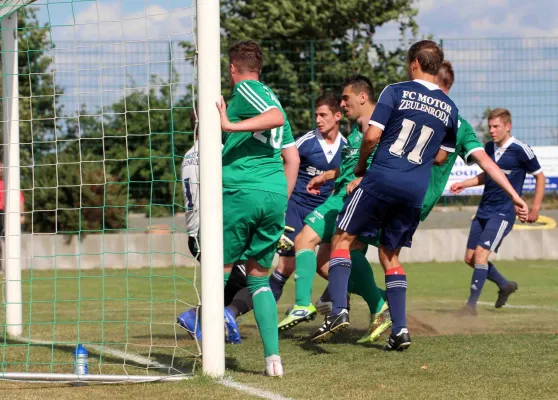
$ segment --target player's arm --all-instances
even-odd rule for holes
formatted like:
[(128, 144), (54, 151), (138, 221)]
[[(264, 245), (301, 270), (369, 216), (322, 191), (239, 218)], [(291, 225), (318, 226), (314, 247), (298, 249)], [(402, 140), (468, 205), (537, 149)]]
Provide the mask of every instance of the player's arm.
[(361, 145), (359, 159), (355, 167), (354, 172), (357, 177), (363, 176), (366, 172), (368, 160), (370, 156), (379, 142), (392, 113), (397, 101), (397, 96), (393, 87), (390, 85), (384, 88), (374, 109), (374, 111), (369, 122), (369, 126), (364, 135)]
[(223, 97), (221, 97), (221, 101), (216, 104), (220, 114), (222, 132), (252, 132), (265, 131), (285, 125), (285, 119), (283, 113), (277, 107), (273, 107), (253, 117), (234, 123), (230, 122), (226, 110), (226, 104)]
[(544, 195), (546, 183), (546, 179), (539, 162), (533, 150), (527, 145), (522, 145), (522, 150), (520, 153), (520, 160), (526, 172), (534, 176), (536, 182), (535, 189), (535, 193), (531, 209), (527, 218), (527, 222), (536, 222), (539, 216), (539, 213)]
[(444, 165), (447, 161), (449, 154), (447, 151), (440, 149), (436, 155), (435, 157), (434, 164), (435, 165), (440, 166)]
[(319, 195), (320, 193), (319, 188), (328, 181), (337, 179), (340, 173), (340, 167), (335, 169), (329, 170), (319, 175), (312, 178), (307, 185), (306, 188), (307, 191), (312, 194)]
[(298, 175), (300, 160), (299, 153), (297, 147), (293, 145), (294, 146), (284, 147), (281, 151), (281, 155), (283, 159), (284, 172), (287, 180), (288, 188), (288, 197), (289, 199), (294, 189)]
[(476, 176), (467, 180), (460, 182), (455, 183), (451, 186), (450, 190), (452, 194), (457, 194), (461, 192), (467, 188), (482, 185), (484, 185), (486, 180), (486, 173), (482, 172)]
[(452, 125), (447, 129), (446, 134), (442, 142), (442, 144), (435, 157), (434, 161), (434, 165), (440, 166), (445, 164), (447, 160), (450, 153), (454, 153), (456, 149), (457, 145), (457, 133), (459, 125), (457, 118), (457, 114), (455, 114), (455, 119), (453, 119)]
[(546, 177), (542, 171), (534, 175), (536, 182), (535, 189), (535, 193), (532, 206), (527, 219), (527, 222), (535, 222), (537, 221), (544, 196), (546, 184)]

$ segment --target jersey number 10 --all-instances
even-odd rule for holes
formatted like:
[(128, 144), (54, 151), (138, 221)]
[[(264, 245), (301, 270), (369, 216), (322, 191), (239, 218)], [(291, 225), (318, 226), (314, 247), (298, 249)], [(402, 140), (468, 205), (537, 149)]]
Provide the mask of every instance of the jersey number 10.
[[(405, 155), (404, 149), (409, 143), (416, 125), (415, 122), (405, 118), (402, 122), (402, 128), (395, 142), (390, 146), (389, 150), (392, 155), (400, 158)], [(416, 164), (422, 164), (422, 156), (426, 147), (433, 136), (434, 130), (427, 126), (423, 125), (416, 145), (407, 157), (410, 162)]]
[[(270, 130), (271, 134), (270, 135), (270, 143), (272, 147), (276, 149), (280, 149), (281, 147), (283, 132), (283, 126), (281, 126)], [(253, 137), (258, 140), (267, 145), (268, 138), (263, 135), (264, 131), (254, 132)]]

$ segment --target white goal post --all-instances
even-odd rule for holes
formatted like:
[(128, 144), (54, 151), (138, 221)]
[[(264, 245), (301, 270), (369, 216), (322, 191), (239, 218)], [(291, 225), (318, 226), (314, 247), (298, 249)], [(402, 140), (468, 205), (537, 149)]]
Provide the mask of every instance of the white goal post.
[[(200, 241), (204, 267), (201, 271), (202, 311), (202, 323), (203, 339), (201, 343), (203, 372), (211, 376), (220, 377), (225, 373), (225, 355), (223, 311), (224, 307), (222, 207), (221, 134), (219, 115), (216, 105), (221, 95), (220, 0), (194, 0), (196, 12), (195, 43), (197, 58), (196, 64), (201, 66), (197, 71), (200, 168)], [(12, 340), (25, 342), (23, 314), (21, 255), (20, 159), (18, 67), (17, 10), (34, 2), (34, 0), (0, 0), (3, 81), (2, 85), (4, 169), (6, 199), (5, 204), (5, 222), (6, 242), (4, 258), (5, 274), (6, 333)], [(59, 373), (2, 372), (0, 378), (28, 381), (44, 381), (145, 382), (184, 379), (188, 376), (103, 375), (83, 375)]]

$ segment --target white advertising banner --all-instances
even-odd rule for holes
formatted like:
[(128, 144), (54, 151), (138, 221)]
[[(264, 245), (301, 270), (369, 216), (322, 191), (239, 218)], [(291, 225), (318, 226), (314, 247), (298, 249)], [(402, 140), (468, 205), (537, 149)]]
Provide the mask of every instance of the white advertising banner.
[[(536, 146), (532, 148), (537, 157), (546, 177), (546, 192), (554, 192), (558, 191), (558, 146)], [(443, 195), (445, 196), (452, 195), (449, 190), (453, 183), (462, 181), (473, 177), (482, 172), (478, 165), (467, 166), (462, 159), (458, 157), (445, 188)], [(535, 187), (535, 180), (531, 175), (527, 175), (523, 189), (524, 193), (534, 191)], [(482, 195), (484, 186), (469, 188), (460, 193), (460, 195)]]

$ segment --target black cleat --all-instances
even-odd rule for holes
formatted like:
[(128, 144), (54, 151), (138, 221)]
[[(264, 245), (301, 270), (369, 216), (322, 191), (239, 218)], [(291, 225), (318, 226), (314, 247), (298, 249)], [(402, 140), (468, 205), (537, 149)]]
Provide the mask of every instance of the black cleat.
[(513, 281), (509, 281), (506, 287), (498, 291), (498, 298), (495, 304), (495, 308), (500, 308), (505, 305), (507, 301), (509, 296), (513, 293), (518, 290), (518, 285), (517, 283)]
[(331, 314), (326, 317), (323, 324), (314, 334), (311, 339), (312, 342), (321, 343), (326, 342), (332, 336), (336, 333), (341, 331), (347, 328), (350, 324), (348, 311), (345, 309), (337, 314)]
[(393, 331), (388, 339), (387, 343), (382, 350), (387, 351), (391, 351), (395, 350), (400, 351), (406, 350), (411, 344), (411, 339), (407, 328), (403, 328), (397, 335)]
[(468, 304), (466, 304), (462, 309), (458, 311), (456, 316), (458, 317), (477, 316), (477, 310), (475, 306)]

